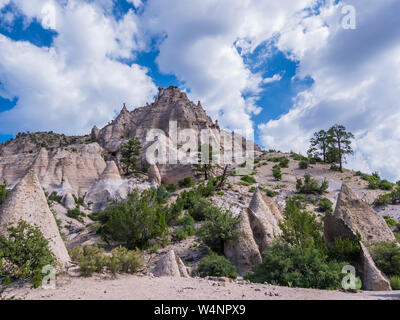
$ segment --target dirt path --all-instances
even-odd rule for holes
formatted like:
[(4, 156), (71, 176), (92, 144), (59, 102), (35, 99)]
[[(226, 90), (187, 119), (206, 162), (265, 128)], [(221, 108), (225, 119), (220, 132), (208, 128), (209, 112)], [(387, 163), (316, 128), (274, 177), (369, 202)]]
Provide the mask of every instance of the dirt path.
[(384, 292), (375, 292), (347, 293), (336, 291), (291, 288), (257, 284), (248, 284), (244, 285), (233, 283), (227, 283), (202, 279), (186, 278), (157, 278), (145, 276), (136, 276), (124, 275), (114, 279), (107, 279), (103, 277), (80, 278), (67, 276), (61, 277), (57, 280), (57, 288), (53, 290), (38, 289), (31, 290), (27, 287), (8, 289), (3, 296), (7, 298), (15, 298), (31, 300), (120, 300), (222, 300), (384, 300), (400, 300), (400, 291)]

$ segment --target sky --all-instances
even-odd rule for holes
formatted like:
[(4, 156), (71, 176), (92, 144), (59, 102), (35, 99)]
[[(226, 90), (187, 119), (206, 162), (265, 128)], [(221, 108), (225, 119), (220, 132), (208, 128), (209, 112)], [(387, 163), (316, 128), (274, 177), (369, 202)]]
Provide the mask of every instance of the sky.
[(256, 142), (264, 148), (306, 153), (312, 133), (339, 123), (355, 134), (353, 145), (355, 153), (347, 159), (346, 167), (370, 173), (376, 171), (386, 178), (395, 181), (400, 179), (400, 21), (397, 16), (400, 11), (400, 1), (396, 0), (299, 0), (37, 0), (0, 0), (0, 141), (8, 140), (19, 132), (51, 131), (68, 134), (87, 134), (94, 125), (102, 127), (115, 117), (124, 102), (132, 110), (154, 100), (158, 87), (178, 86), (194, 101), (201, 100), (208, 114), (225, 128), (230, 130), (250, 128), (254, 130)]

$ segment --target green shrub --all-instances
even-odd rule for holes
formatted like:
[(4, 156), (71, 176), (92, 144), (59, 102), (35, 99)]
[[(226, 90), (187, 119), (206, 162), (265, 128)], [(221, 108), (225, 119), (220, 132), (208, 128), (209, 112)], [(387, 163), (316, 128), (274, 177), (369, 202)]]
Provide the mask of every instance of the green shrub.
[(104, 250), (100, 248), (97, 245), (93, 247), (89, 246), (79, 246), (69, 251), (72, 260), (79, 263), (80, 271), (81, 276), (91, 276), (94, 272), (99, 273), (105, 270), (109, 270), (112, 274), (123, 273), (136, 273), (144, 264), (144, 260), (140, 250), (129, 250), (122, 247), (118, 247), (113, 249), (110, 256), (105, 255)]
[(81, 276), (85, 276), (86, 277), (90, 276), (94, 273), (100, 273), (107, 264), (105, 255), (104, 250), (100, 248), (97, 245), (93, 247), (89, 246), (79, 246), (69, 251), (72, 260), (79, 263), (80, 271)]
[(381, 242), (375, 244), (371, 246), (371, 254), (375, 263), (379, 269), (383, 271), (387, 276), (400, 276), (400, 248), (395, 242), (391, 243)]
[(218, 195), (223, 196), (225, 194), (224, 191), (218, 191), (217, 193)]
[(314, 248), (301, 249), (299, 246), (292, 246), (282, 241), (278, 241), (269, 249), (264, 252), (263, 257), (263, 262), (255, 268), (254, 273), (246, 276), (246, 279), (256, 282), (262, 283), (266, 282), (278, 285), (296, 287), (322, 289), (339, 289), (341, 286), (341, 281), (343, 277), (341, 273), (342, 268), (345, 263), (339, 263), (335, 261), (328, 261), (328, 257), (321, 251)]
[(198, 199), (200, 200), (196, 201), (193, 207), (189, 208), (188, 213), (197, 221), (203, 221), (206, 217), (208, 215), (213, 211), (218, 209), (213, 205), (214, 204), (206, 199)]
[(5, 201), (7, 194), (7, 184), (6, 180), (3, 180), (3, 184), (0, 184), (0, 205)]
[(279, 166), (282, 168), (288, 168), (289, 166), (290, 159), (289, 161), (289, 159), (285, 157), (281, 157), (279, 160)]
[(119, 202), (112, 204), (105, 210), (92, 215), (92, 219), (99, 221), (102, 223), (98, 231), (106, 241), (113, 240), (118, 242), (130, 249), (139, 248), (145, 248), (148, 244), (148, 240), (160, 237), (165, 237), (168, 232), (168, 230), (162, 206), (157, 201), (157, 196), (154, 189), (142, 191), (141, 196), (136, 192), (129, 196), (128, 201)]
[(188, 237), (188, 233), (184, 230), (182, 229), (178, 229), (174, 232), (173, 236), (176, 241), (181, 241), (187, 238)]
[(392, 192), (378, 196), (373, 203), (376, 206), (385, 206), (391, 204), (395, 205), (400, 203), (400, 185), (396, 185), (396, 187)]
[(134, 250), (129, 250), (123, 247), (117, 247), (112, 250), (112, 255), (106, 259), (107, 264), (106, 265), (109, 271), (114, 274), (121, 273), (125, 273), (134, 274), (145, 264), (142, 254), (138, 249)]
[(154, 253), (153, 254), (158, 252), (159, 246), (158, 244), (153, 244), (150, 248), (150, 253)]
[(301, 160), (299, 163), (299, 168), (302, 169), (307, 169), (309, 164), (308, 160)]
[(84, 204), (84, 199), (80, 197), (78, 198), (77, 196), (73, 195), (74, 200), (77, 206), (77, 207), (85, 205)]
[(58, 196), (56, 192), (52, 192), (48, 197), (49, 202), (50, 201), (53, 201), (59, 203), (61, 203), (62, 197), (63, 196)]
[(280, 166), (276, 165), (275, 165), (272, 170), (273, 176), (275, 179), (275, 180), (279, 181), (282, 180), (282, 174)]
[(28, 279), (33, 282), (34, 287), (38, 287), (41, 283), (44, 276), (42, 273), (42, 267), (49, 265), (56, 267), (56, 261), (52, 253), (49, 248), (48, 241), (37, 227), (31, 226), (23, 221), (19, 221), (17, 225), (8, 228), (8, 236), (0, 234), (0, 283), (4, 281), (6, 283), (12, 280), (24, 280)]
[(374, 200), (373, 205), (376, 206), (384, 206), (388, 205), (392, 203), (392, 198), (391, 200), (390, 194), (383, 194), (381, 195), (380, 195)]
[(201, 183), (196, 189), (197, 192), (200, 197), (212, 197), (215, 193), (215, 191), (214, 180), (209, 180), (207, 184)]
[(166, 187), (167, 191), (172, 192), (176, 192), (177, 188), (177, 186), (175, 184), (171, 183), (172, 184), (168, 184)]
[(368, 182), (368, 188), (374, 190), (378, 189), (385, 190), (392, 190), (394, 185), (394, 184), (386, 180), (381, 180), (379, 174), (375, 172), (371, 175), (363, 174), (364, 173), (359, 173), (364, 180)]
[(300, 161), (304, 160), (308, 160), (308, 158), (300, 154), (299, 154), (292, 152), (293, 160)]
[(388, 226), (389, 227), (393, 227), (397, 225), (397, 221), (394, 219), (387, 216), (385, 216), (384, 219)]
[(391, 276), (390, 279), (390, 283), (393, 290), (400, 290), (400, 276)]
[(67, 215), (69, 217), (75, 219), (79, 221), (82, 221), (82, 217), (83, 217), (87, 216), (78, 208), (76, 208), (74, 209), (68, 210)]
[(193, 186), (193, 183), (191, 177), (187, 177), (183, 179), (178, 182), (179, 187), (182, 188), (188, 188)]
[(259, 189), (265, 192), (267, 196), (271, 197), (272, 198), (276, 196), (276, 193), (273, 191), (267, 188), (264, 188), (260, 186)]
[(257, 183), (256, 179), (254, 177), (250, 176), (242, 176), (241, 178), (241, 182), (242, 181), (250, 185), (251, 184)]
[(158, 187), (156, 191), (157, 201), (160, 204), (162, 204), (166, 202), (171, 196), (167, 189), (164, 185), (162, 185)]
[(256, 187), (252, 186), (254, 187), (252, 187), (247, 191), (250, 193), (254, 193), (256, 189)]
[(329, 257), (334, 260), (339, 261), (345, 261), (350, 263), (355, 264), (359, 258), (361, 252), (361, 248), (359, 239), (352, 240), (344, 238), (335, 238), (334, 243), (329, 249)]
[(333, 212), (333, 205), (332, 201), (327, 198), (324, 198), (320, 200), (319, 205), (319, 211), (322, 212), (326, 212), (330, 213)]
[(194, 225), (195, 221), (193, 217), (191, 216), (185, 216), (183, 217), (177, 221), (177, 224), (185, 227), (190, 225)]
[(393, 189), (394, 184), (386, 180), (381, 180), (379, 184), (379, 189), (383, 190), (387, 190), (389, 191)]
[(282, 239), (287, 243), (291, 245), (296, 245), (303, 249), (310, 248), (315, 248), (325, 250), (326, 248), (324, 241), (321, 235), (323, 229), (323, 225), (317, 219), (316, 215), (311, 212), (301, 210), (301, 205), (297, 200), (291, 199), (286, 200), (286, 207), (284, 213), (284, 218), (279, 225), (282, 231), (281, 239)]
[(198, 267), (198, 271), (201, 277), (211, 276), (218, 277), (225, 277), (234, 279), (238, 277), (236, 267), (227, 259), (223, 256), (220, 256), (215, 253), (211, 252), (208, 256), (202, 259)]
[(297, 178), (296, 189), (298, 193), (307, 194), (321, 194), (325, 193), (328, 189), (329, 185), (327, 181), (325, 179), (320, 185), (317, 180), (312, 178), (309, 174), (305, 174), (307, 175), (304, 175), (304, 182), (303, 182), (302, 178), (298, 179)]
[(308, 161), (308, 163), (313, 165), (317, 163), (317, 159), (313, 158), (309, 158)]
[(185, 228), (185, 232), (189, 235), (187, 236), (192, 236), (194, 235), (196, 231), (194, 226), (192, 225), (187, 225)]
[(240, 216), (235, 217), (230, 210), (222, 210), (214, 205), (205, 215), (205, 219), (200, 228), (198, 234), (201, 241), (202, 241), (213, 250), (219, 253), (223, 253), (224, 247), (225, 242), (229, 240), (234, 239), (240, 236), (240, 232), (237, 228), (237, 225), (240, 221)]

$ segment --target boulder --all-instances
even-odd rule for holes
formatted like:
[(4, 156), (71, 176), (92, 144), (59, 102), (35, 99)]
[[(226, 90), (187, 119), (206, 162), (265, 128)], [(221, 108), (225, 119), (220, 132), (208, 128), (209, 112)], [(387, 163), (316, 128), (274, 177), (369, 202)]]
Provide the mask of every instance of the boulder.
[(95, 211), (104, 210), (109, 202), (114, 200), (118, 200), (125, 199), (128, 194), (128, 187), (127, 182), (122, 179), (119, 173), (119, 171), (114, 161), (108, 161), (105, 169), (99, 178), (89, 189), (84, 199), (85, 205), (91, 207)]
[(54, 217), (47, 203), (46, 197), (35, 172), (31, 169), (25, 176), (12, 190), (7, 197), (0, 209), (0, 232), (6, 234), (10, 224), (17, 224), (21, 219), (30, 225), (37, 226), (49, 242), (49, 246), (61, 266), (66, 266), (70, 260), (66, 247), (61, 237)]
[(174, 250), (171, 250), (159, 259), (153, 271), (153, 275), (160, 277), (189, 277), (187, 269), (180, 258), (176, 254)]
[(279, 222), (283, 217), (283, 216), (278, 206), (274, 200), (261, 193), (261, 191), (257, 188), (250, 203), (248, 210), (250, 225), (253, 232), (254, 238), (258, 245), (261, 252), (269, 248), (276, 237), (280, 235), (282, 232), (279, 226)]
[(392, 290), (391, 288), (390, 281), (377, 267), (374, 262), (368, 250), (362, 242), (361, 245), (361, 269), (360, 267), (361, 273), (361, 279), (365, 290), (372, 291), (388, 291)]
[(324, 237), (329, 244), (333, 242), (335, 237), (339, 237), (353, 239), (357, 238), (357, 233), (361, 235), (361, 240), (367, 243), (384, 242), (390, 242), (397, 241), (393, 233), (387, 225), (384, 219), (371, 207), (361, 199), (345, 184), (343, 184), (338, 199), (334, 214), (327, 214), (324, 223)]
[(75, 208), (76, 207), (76, 203), (74, 198), (70, 193), (66, 193), (61, 200), (62, 205), (68, 210), (71, 210)]
[(224, 246), (224, 253), (227, 258), (237, 267), (237, 271), (239, 275), (244, 275), (248, 273), (252, 270), (254, 266), (262, 262), (261, 254), (258, 246), (254, 238), (253, 230), (250, 225), (248, 209), (244, 209), (241, 214), (241, 220), (237, 228), (241, 231), (241, 235), (239, 238), (232, 240), (226, 242)]
[(377, 214), (369, 205), (362, 200), (350, 189), (348, 185), (343, 184), (338, 199), (334, 214), (326, 214), (324, 221), (324, 238), (329, 245), (333, 243), (335, 238), (344, 238), (352, 240), (356, 240), (360, 235), (361, 253), (356, 268), (358, 273), (361, 277), (364, 289), (372, 291), (384, 291), (391, 290), (390, 283), (386, 277), (377, 267), (364, 243), (369, 244), (380, 242), (391, 242), (395, 241), (394, 235), (382, 217)]
[(271, 246), (275, 238), (281, 234), (281, 230), (279, 226), (279, 222), (283, 216), (277, 204), (270, 198), (264, 195), (257, 189), (255, 192), (248, 208), (242, 211), (241, 215), (242, 219), (238, 226), (241, 232), (241, 236), (235, 240), (227, 241), (224, 246), (224, 255), (237, 267), (238, 275), (245, 275), (250, 271), (258, 264), (262, 262), (262, 252)]

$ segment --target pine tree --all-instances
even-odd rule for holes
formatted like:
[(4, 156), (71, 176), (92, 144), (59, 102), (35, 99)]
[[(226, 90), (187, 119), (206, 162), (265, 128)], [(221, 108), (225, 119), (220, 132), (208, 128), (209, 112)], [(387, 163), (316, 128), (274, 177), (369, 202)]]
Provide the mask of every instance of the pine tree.
[(307, 153), (311, 155), (315, 158), (320, 158), (320, 156), (322, 156), (323, 162), (327, 162), (327, 157), (328, 149), (330, 142), (330, 137), (328, 133), (324, 130), (320, 130), (319, 132), (315, 132), (313, 138), (310, 139), (310, 148)]
[(329, 140), (330, 143), (329, 148), (329, 152), (331, 157), (332, 162), (339, 163), (341, 173), (343, 170), (343, 163), (345, 160), (346, 155), (353, 154), (354, 152), (351, 146), (351, 140), (354, 139), (354, 135), (350, 132), (347, 132), (345, 126), (336, 124), (328, 130)]
[(120, 152), (122, 157), (120, 162), (124, 165), (126, 173), (129, 174), (133, 172), (137, 169), (137, 165), (139, 154), (140, 156), (141, 145), (139, 141), (135, 139), (131, 139), (121, 145)]

